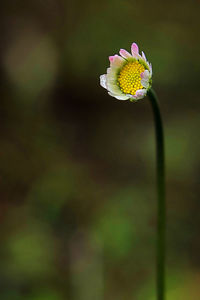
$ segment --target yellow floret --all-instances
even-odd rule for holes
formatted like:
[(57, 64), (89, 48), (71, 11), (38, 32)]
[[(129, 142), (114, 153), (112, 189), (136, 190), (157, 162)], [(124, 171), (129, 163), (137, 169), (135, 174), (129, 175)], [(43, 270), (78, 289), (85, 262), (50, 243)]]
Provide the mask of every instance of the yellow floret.
[(143, 88), (143, 87), (141, 84), (141, 73), (145, 71), (145, 69), (143, 65), (138, 61), (132, 61), (130, 62), (129, 62), (123, 67), (118, 76), (118, 82), (120, 89), (124, 92), (122, 93), (128, 94), (135, 95), (136, 91)]

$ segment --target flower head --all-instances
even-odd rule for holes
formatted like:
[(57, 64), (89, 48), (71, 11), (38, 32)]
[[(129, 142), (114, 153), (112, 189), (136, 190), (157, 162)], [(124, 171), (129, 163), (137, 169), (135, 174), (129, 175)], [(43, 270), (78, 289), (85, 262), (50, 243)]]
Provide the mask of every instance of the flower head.
[(109, 56), (110, 66), (107, 70), (107, 74), (101, 75), (100, 78), (100, 82), (101, 86), (108, 90), (108, 94), (114, 97), (119, 100), (128, 100), (135, 101), (140, 99), (144, 97), (147, 93), (151, 86), (152, 78), (152, 68), (151, 64), (147, 60), (145, 55), (142, 51), (142, 55), (139, 54), (139, 49), (136, 43), (133, 43), (131, 47), (131, 54), (123, 49), (119, 50), (120, 55)]

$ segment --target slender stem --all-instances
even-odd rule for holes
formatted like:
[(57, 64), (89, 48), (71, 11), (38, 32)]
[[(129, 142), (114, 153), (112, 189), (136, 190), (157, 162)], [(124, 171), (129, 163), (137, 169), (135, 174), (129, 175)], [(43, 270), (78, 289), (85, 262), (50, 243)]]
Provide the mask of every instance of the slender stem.
[(157, 97), (154, 91), (151, 88), (148, 93), (152, 108), (154, 116), (155, 127), (156, 137), (156, 148), (157, 170), (157, 198), (158, 204), (157, 202), (158, 207), (157, 226), (157, 253), (156, 257), (157, 293), (157, 300), (165, 300), (165, 242), (166, 220), (166, 215), (165, 192), (165, 165), (164, 142), (164, 138), (162, 120), (158, 102)]

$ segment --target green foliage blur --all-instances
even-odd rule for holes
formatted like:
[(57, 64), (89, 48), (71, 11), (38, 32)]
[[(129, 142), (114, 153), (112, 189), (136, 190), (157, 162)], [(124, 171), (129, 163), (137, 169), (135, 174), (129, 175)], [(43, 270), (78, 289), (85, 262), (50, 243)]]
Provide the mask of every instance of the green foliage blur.
[(99, 76), (104, 73), (109, 65), (108, 56), (117, 53), (121, 47), (129, 50), (132, 42), (136, 42), (153, 66), (153, 86), (159, 96), (166, 134), (167, 196), (167, 300), (200, 300), (200, 241), (199, 237), (200, 219), (199, 183), (200, 163), (200, 145), (199, 141), (200, 115), (199, 77), (200, 69), (199, 1), (156, 1), (117, 0), (103, 1), (32, 0), (28, 1), (11, 0), (2, 2), (0, 12), (1, 56), (0, 75), (0, 223), (0, 300), (155, 300), (155, 253), (156, 215), (154, 131), (151, 108), (147, 97), (136, 104), (111, 98), (99, 84)]

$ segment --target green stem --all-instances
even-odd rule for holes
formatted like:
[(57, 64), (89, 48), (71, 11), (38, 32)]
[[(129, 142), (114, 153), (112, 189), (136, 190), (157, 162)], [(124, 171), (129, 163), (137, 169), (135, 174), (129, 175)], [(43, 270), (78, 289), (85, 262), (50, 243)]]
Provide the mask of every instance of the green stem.
[(157, 280), (157, 300), (165, 300), (165, 242), (166, 220), (166, 216), (165, 193), (165, 166), (164, 143), (164, 138), (162, 120), (158, 102), (157, 97), (154, 91), (151, 88), (148, 93), (152, 108), (154, 116), (155, 127), (156, 137), (156, 147), (157, 169), (157, 198), (158, 204), (157, 202), (158, 207), (157, 226), (157, 243), (156, 268), (157, 274), (156, 272)]

